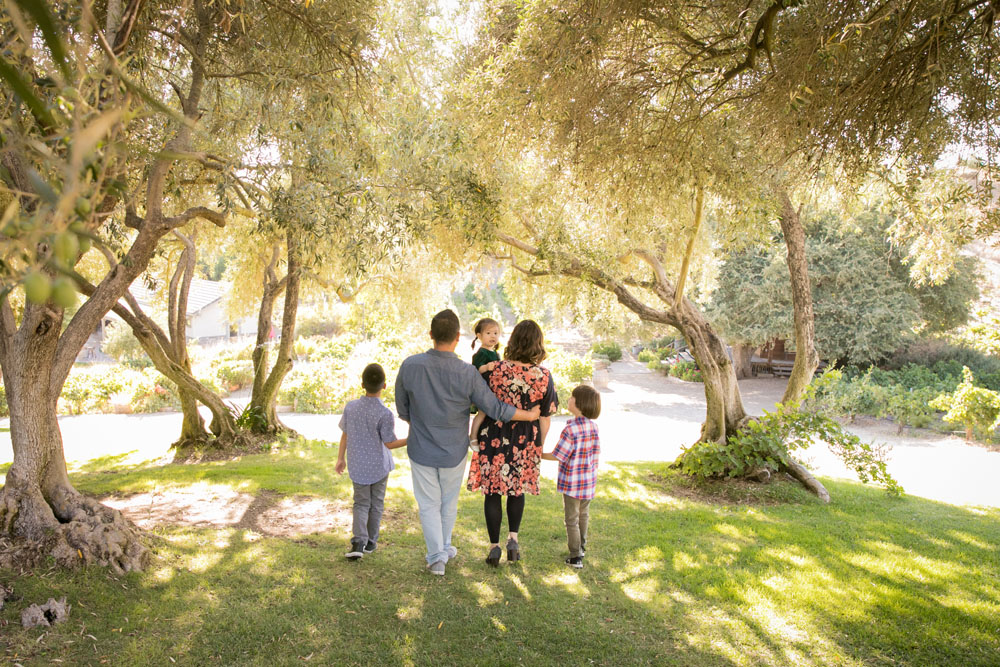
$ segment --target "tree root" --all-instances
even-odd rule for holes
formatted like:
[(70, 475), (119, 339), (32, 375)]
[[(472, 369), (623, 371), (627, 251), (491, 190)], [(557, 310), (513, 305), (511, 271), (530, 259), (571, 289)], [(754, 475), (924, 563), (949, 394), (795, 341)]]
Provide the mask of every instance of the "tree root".
[(275, 439), (274, 434), (261, 434), (241, 430), (236, 432), (230, 437), (179, 440), (172, 445), (174, 452), (173, 463), (195, 463), (222, 460), (227, 460), (243, 455), (264, 452)]
[(821, 499), (824, 503), (829, 503), (831, 499), (829, 494), (823, 485), (803, 466), (800, 463), (789, 457), (789, 462), (785, 467), (787, 472), (809, 490)]
[(48, 602), (43, 605), (33, 604), (26, 609), (22, 611), (21, 618), (22, 626), (27, 629), (40, 626), (47, 627), (64, 622), (68, 619), (71, 608), (65, 596), (58, 601), (53, 598), (49, 598)]
[(61, 567), (72, 568), (88, 564), (96, 564), (107, 567), (118, 574), (145, 569), (151, 554), (142, 541), (142, 532), (118, 511), (80, 494), (70, 487), (55, 493), (51, 506), (41, 499), (41, 493), (18, 494), (14, 488), (5, 488), (0, 501), (0, 526), (6, 535), (13, 537), (12, 549), (0, 559), (0, 567), (34, 567), (44, 556), (51, 556)]

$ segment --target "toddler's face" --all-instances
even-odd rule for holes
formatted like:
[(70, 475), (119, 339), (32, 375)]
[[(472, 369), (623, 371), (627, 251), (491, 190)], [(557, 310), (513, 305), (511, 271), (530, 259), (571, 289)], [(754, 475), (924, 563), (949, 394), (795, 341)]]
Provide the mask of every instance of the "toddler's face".
[(481, 343), (485, 347), (491, 349), (495, 348), (499, 340), (500, 334), (499, 327), (495, 326), (488, 327), (479, 334)]

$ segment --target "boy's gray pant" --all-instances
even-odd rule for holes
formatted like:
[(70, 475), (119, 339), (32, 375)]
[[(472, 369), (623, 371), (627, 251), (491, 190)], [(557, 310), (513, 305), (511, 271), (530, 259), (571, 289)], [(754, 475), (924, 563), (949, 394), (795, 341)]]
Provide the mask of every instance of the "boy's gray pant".
[(579, 499), (563, 494), (564, 504), (565, 524), (567, 532), (569, 553), (571, 557), (583, 556), (586, 541), (589, 516), (589, 509), (590, 499)]
[(377, 543), (381, 518), (384, 508), (384, 500), (387, 484), (388, 476), (373, 484), (363, 484), (353, 483), (354, 494), (353, 515), (353, 535), (355, 539)]

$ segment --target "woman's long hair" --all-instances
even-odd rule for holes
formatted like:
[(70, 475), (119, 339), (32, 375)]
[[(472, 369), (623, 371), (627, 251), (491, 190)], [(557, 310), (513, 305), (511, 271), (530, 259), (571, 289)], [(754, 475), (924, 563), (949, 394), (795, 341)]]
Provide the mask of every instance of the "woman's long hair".
[(546, 358), (547, 354), (544, 348), (542, 330), (534, 320), (523, 320), (516, 325), (511, 334), (504, 352), (504, 359), (537, 365)]

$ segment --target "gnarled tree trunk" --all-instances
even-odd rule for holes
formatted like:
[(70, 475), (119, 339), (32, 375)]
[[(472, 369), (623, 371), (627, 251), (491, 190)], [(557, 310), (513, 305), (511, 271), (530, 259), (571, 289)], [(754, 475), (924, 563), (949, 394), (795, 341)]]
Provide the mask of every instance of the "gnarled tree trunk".
[(752, 366), (751, 361), (754, 348), (748, 345), (742, 344), (736, 344), (732, 346), (733, 356), (733, 361), (737, 379), (744, 379), (752, 376)]
[(679, 329), (687, 342), (702, 374), (707, 405), (706, 417), (701, 430), (700, 441), (724, 442), (748, 421), (738, 386), (735, 367), (729, 358), (724, 345), (702, 314), (696, 310), (693, 304), (685, 300), (679, 307), (672, 309), (675, 321), (674, 326)]
[(117, 572), (143, 569), (148, 559), (148, 551), (142, 542), (140, 531), (118, 512), (78, 493), (68, 479), (56, 409), (62, 382), (49, 382), (56, 368), (57, 349), (63, 313), (57, 308), (28, 304), (25, 309), (23, 326), (4, 343), (2, 353), (4, 382), (10, 414), (10, 425), (14, 459), (0, 496), (0, 533), (10, 535), (35, 555), (49, 554), (62, 566), (96, 563), (109, 566)]
[(787, 263), (791, 282), (794, 322), (796, 353), (795, 361), (782, 399), (783, 403), (795, 402), (801, 398), (820, 363), (815, 346), (815, 327), (813, 305), (806, 253), (805, 235), (798, 212), (794, 207), (786, 190), (782, 189), (778, 193), (781, 206), (780, 224), (787, 249)]
[[(265, 298), (262, 302), (258, 324), (257, 345), (253, 353), (255, 375), (250, 408), (262, 416), (265, 422), (264, 428), (268, 433), (288, 429), (278, 419), (276, 409), (277, 397), (281, 383), (293, 364), (292, 358), (301, 274), (300, 243), (295, 233), (290, 229), (286, 234), (287, 258), (287, 274), (281, 281), (273, 280), (273, 257), (268, 282), (265, 286)], [(280, 289), (275, 289), (267, 304), (269, 287), (276, 287), (284, 282), (285, 299), (282, 320), (281, 337), (273, 367), (267, 372), (268, 355), (265, 342), (270, 325), (270, 312), (273, 308), (274, 298)], [(268, 328), (264, 330), (262, 339), (261, 324)]]
[[(199, 0), (195, 0), (198, 29), (193, 41), (190, 88), (181, 103), (186, 121), (172, 129), (173, 136), (148, 166), (143, 218), (139, 216), (133, 203), (126, 204), (125, 224), (137, 231), (122, 261), (113, 265), (97, 286), (90, 286), (88, 297), (63, 331), (64, 310), (51, 301), (40, 305), (26, 303), (18, 324), (6, 290), (0, 292), (0, 359), (9, 409), (14, 459), (0, 494), (0, 533), (14, 537), (17, 553), (50, 554), (61, 566), (95, 562), (121, 572), (144, 568), (150, 554), (141, 541), (141, 532), (118, 512), (78, 493), (69, 482), (56, 412), (58, 398), (79, 351), (105, 315), (126, 295), (130, 284), (147, 267), (161, 237), (198, 216), (221, 221), (222, 215), (199, 206), (170, 217), (163, 214), (164, 193), (168, 176), (177, 155), (188, 150), (205, 79), (204, 64), (212, 18)], [(5, 138), (5, 159), (15, 168), (6, 170), (20, 193), (34, 193), (34, 184), (21, 176), (28, 172), (17, 142)], [(21, 205), (32, 205), (38, 198), (25, 194)], [(131, 25), (115, 36), (115, 43), (131, 30)], [(109, 100), (118, 85), (105, 89)], [(86, 281), (75, 275), (82, 289)]]

